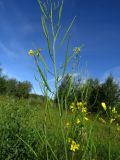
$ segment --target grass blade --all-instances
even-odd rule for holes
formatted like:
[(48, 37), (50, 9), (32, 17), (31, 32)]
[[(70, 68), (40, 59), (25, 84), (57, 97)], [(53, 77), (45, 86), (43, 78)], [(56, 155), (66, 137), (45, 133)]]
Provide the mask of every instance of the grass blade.
[(42, 55), (40, 54), (39, 53), (39, 57), (43, 63), (47, 71), (49, 70), (49, 68), (46, 63)]
[(69, 37), (66, 49), (66, 53), (64, 66), (62, 77), (63, 78), (64, 77), (67, 66), (69, 57), (68, 56), (68, 51), (70, 39), (70, 37)]
[(45, 85), (47, 89), (51, 92), (51, 90), (45, 78), (43, 73), (38, 64), (37, 58), (34, 56), (36, 65), (39, 73), (40, 73), (40, 74)]
[(46, 19), (47, 17), (47, 15), (46, 15), (43, 7), (40, 0), (37, 0), (38, 3), (42, 12), (45, 17)]
[(42, 25), (45, 36), (47, 41), (48, 49), (49, 54), (52, 61), (53, 63), (53, 57), (51, 53), (51, 47), (49, 46), (51, 46), (50, 42), (48, 29), (46, 24), (45, 19), (43, 16), (41, 20), (42, 21)]
[(17, 135), (18, 138), (28, 147), (35, 156), (38, 160), (38, 156), (37, 155), (31, 146), (20, 137)]
[(53, 18), (53, 9), (51, 0), (50, 1), (50, 6), (51, 4), (50, 13), (50, 18), (52, 31), (53, 36), (54, 38), (54, 31)]
[(61, 18), (63, 6), (64, 0), (62, 0), (62, 2), (59, 10), (58, 17), (58, 24), (57, 25), (59, 29), (59, 27)]
[(76, 16), (75, 16), (69, 26), (66, 32), (65, 33), (65, 34), (60, 44), (61, 46), (63, 44), (70, 30), (73, 25), (76, 18)]

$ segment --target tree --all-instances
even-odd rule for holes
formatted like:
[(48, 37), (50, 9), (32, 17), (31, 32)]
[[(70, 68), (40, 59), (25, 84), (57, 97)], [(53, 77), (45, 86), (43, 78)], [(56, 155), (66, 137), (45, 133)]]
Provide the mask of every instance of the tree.
[(101, 110), (102, 110), (101, 103), (101, 102), (105, 102), (107, 106), (112, 106), (110, 107), (117, 106), (117, 104), (120, 100), (120, 88), (119, 84), (115, 82), (112, 75), (109, 75), (105, 81), (104, 83), (100, 84), (99, 80), (95, 79), (97, 80), (92, 80), (92, 79), (88, 82), (90, 82), (90, 92), (88, 101), (88, 105), (91, 111), (93, 112), (97, 112)]
[(28, 98), (30, 92), (32, 88), (32, 86), (30, 82), (26, 81), (22, 82), (18, 82), (16, 89), (16, 93), (15, 96), (17, 96), (19, 98), (23, 97), (24, 98)]
[(2, 68), (0, 68), (0, 78), (2, 75)]
[(6, 92), (6, 76), (3, 76), (2, 72), (2, 68), (0, 68), (0, 94), (5, 94)]
[(6, 93), (6, 81), (5, 77), (0, 77), (0, 94), (2, 94), (2, 95)]
[(101, 85), (98, 79), (93, 80), (92, 78), (90, 81), (90, 85), (89, 83), (90, 87), (90, 92), (88, 100), (88, 104), (90, 111), (95, 112), (97, 112), (101, 110), (102, 108), (101, 107), (102, 97), (104, 97), (103, 91), (102, 90)]
[[(70, 97), (71, 93), (72, 79), (72, 76), (69, 74), (67, 74), (62, 81), (60, 87), (59, 85), (58, 94), (59, 100), (61, 104), (62, 106), (63, 104), (63, 108), (65, 108), (65, 104), (67, 101), (67, 105), (69, 103), (71, 95)], [(56, 94), (55, 101), (56, 102), (58, 102), (58, 99)]]
[(104, 101), (108, 104), (106, 105), (113, 106), (117, 105), (118, 101), (119, 103), (120, 97), (120, 87), (118, 83), (114, 81), (114, 79), (112, 75), (109, 75), (105, 82), (102, 84), (102, 88), (104, 93), (104, 97), (103, 101)]
[(32, 84), (29, 82), (28, 81), (20, 82), (15, 79), (8, 79), (7, 76), (3, 75), (2, 70), (2, 68), (0, 68), (0, 94), (3, 95), (16, 96), (20, 98), (21, 97), (26, 98), (28, 97), (30, 92), (32, 88)]
[(6, 85), (6, 91), (7, 93), (6, 94), (10, 96), (15, 96), (16, 95), (16, 91), (18, 83), (16, 79), (8, 79)]

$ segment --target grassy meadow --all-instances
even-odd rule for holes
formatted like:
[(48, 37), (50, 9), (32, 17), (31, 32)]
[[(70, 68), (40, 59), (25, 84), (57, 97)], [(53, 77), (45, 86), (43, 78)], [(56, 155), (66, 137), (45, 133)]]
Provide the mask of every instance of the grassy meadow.
[[(55, 159), (62, 160), (66, 159), (64, 151), (64, 142), (60, 125), (60, 120), (59, 115), (58, 108), (51, 104), (48, 111), (46, 116), (48, 118), (45, 122), (45, 109), (43, 100), (39, 99), (26, 99), (28, 100), (22, 99), (15, 99), (15, 98), (0, 96), (0, 135), (1, 139), (0, 148), (0, 159), (3, 160), (13, 159), (16, 160), (32, 160), (36, 159), (43, 160), (48, 159), (53, 160)], [(83, 139), (87, 139), (88, 143), (84, 142), (88, 147), (83, 150), (80, 144), (80, 149), (73, 153), (70, 149), (69, 144), (67, 147), (67, 157), (69, 160), (76, 159), (74, 160), (83, 159), (87, 160), (89, 159), (94, 160), (92, 159), (99, 160), (107, 160), (109, 152), (108, 149), (109, 138), (110, 138), (110, 143), (111, 144), (110, 153), (111, 156), (110, 159), (115, 160), (120, 160), (120, 130), (118, 130), (114, 122), (111, 127), (111, 133), (110, 137), (109, 136), (109, 130), (108, 126), (98, 120), (95, 115), (88, 114), (87, 116), (89, 120), (85, 122), (85, 127), (83, 131), (84, 133), (82, 137)], [(71, 128), (72, 120), (75, 115), (70, 112), (65, 112), (64, 110), (63, 116), (64, 132), (67, 134)], [(85, 154), (84, 158), (80, 157)], [(68, 124), (69, 121), (69, 126)], [(85, 152), (86, 149), (86, 154)]]
[[(41, 25), (47, 48), (42, 49), (40, 48), (31, 48), (28, 53), (28, 54), (34, 61), (37, 72), (37, 77), (35, 77), (40, 87), (43, 96), (39, 97), (39, 96), (34, 97), (30, 96), (31, 89), (32, 85), (27, 82), (22, 83), (11, 79), (10, 81), (1, 76), (1, 84), (0, 101), (0, 160), (120, 160), (120, 117), (118, 109), (120, 108), (120, 89), (117, 84), (113, 81), (113, 77), (109, 77), (102, 85), (98, 80), (82, 80), (80, 69), (80, 58), (81, 49), (85, 46), (81, 44), (76, 47), (72, 47), (70, 42), (72, 38), (70, 32), (76, 19), (76, 15), (72, 20), (67, 28), (66, 27), (63, 34), (61, 20), (64, 1), (65, 0), (57, 1), (46, 0), (46, 2), (39, 0), (37, 0), (41, 11)], [(58, 56), (58, 52), (65, 56), (60, 61), (60, 56)], [(49, 80), (49, 77), (54, 81), (53, 88)], [(53, 100), (50, 99), (50, 94), (51, 96)]]

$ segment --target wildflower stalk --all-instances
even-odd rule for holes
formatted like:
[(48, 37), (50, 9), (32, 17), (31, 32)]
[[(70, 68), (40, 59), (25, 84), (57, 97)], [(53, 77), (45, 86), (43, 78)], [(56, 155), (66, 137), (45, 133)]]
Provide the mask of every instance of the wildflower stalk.
[[(47, 111), (48, 101), (47, 92), (46, 94), (46, 98), (45, 111), (45, 117), (44, 115), (45, 119), (44, 127), (44, 131), (45, 135), (44, 133), (45, 137), (45, 142), (47, 142)], [(47, 147), (47, 143), (45, 143), (46, 150), (47, 160), (49, 159), (48, 154)]]
[(19, 135), (16, 136), (27, 146), (37, 159), (38, 159), (38, 156), (31, 146), (24, 140), (20, 137), (19, 136)]
[[(47, 81), (47, 79), (45, 76), (45, 74), (50, 73), (53, 77), (54, 75), (55, 83), (55, 91), (57, 99), (59, 112), (60, 122), (60, 128), (62, 133), (62, 137), (64, 142), (64, 148), (65, 156), (66, 160), (68, 160), (67, 145), (66, 141), (66, 137), (64, 129), (63, 114), (62, 109), (63, 111), (63, 104), (61, 104), (61, 103), (58, 91), (59, 81), (59, 75), (61, 72), (59, 74), (59, 69), (57, 68), (56, 55), (56, 43), (60, 29), (60, 24), (63, 6), (64, 0), (61, 0), (61, 4), (59, 6), (58, 16), (58, 20), (57, 25), (54, 25), (53, 8), (53, 1), (51, 0), (49, 0), (50, 4), (49, 6), (48, 4), (48, 0), (46, 5), (42, 3), (42, 1), (41, 0), (37, 0), (41, 10), (42, 14), (41, 21), (44, 35), (47, 42), (48, 50), (49, 55), (51, 60), (53, 64), (53, 75), (52, 73), (49, 69), (47, 64), (41, 55), (39, 55), (39, 57), (41, 60), (45, 68), (45, 71), (48, 72), (44, 74), (43, 70), (40, 67), (38, 63), (38, 59), (37, 59), (36, 55), (34, 55), (35, 63), (37, 67), (39, 73), (41, 77), (42, 83), (44, 88), (43, 91), (46, 97), (45, 114), (44, 132), (44, 136), (46, 144), (46, 149), (47, 159), (49, 159), (48, 155), (47, 146), (47, 120), (48, 102), (48, 92), (53, 93)], [(66, 49), (65, 61), (63, 65), (62, 72), (62, 77), (63, 79), (66, 72), (66, 69), (69, 62), (76, 54), (77, 53), (73, 53), (71, 57), (68, 56), (68, 50), (70, 39), (69, 37)], [(74, 17), (67, 29), (60, 43), (60, 46), (63, 45), (63, 44), (67, 38), (70, 31), (73, 25), (76, 18), (77, 17)], [(52, 39), (51, 39), (49, 31), (46, 20), (47, 21), (49, 20), (52, 32)], [(66, 97), (66, 100), (69, 94), (72, 82), (73, 81), (71, 81)], [(50, 7), (50, 11), (49, 8), (46, 7)], [(32, 54), (34, 53), (29, 52)], [(79, 48), (78, 48), (79, 50), (81, 49)], [(47, 9), (47, 13), (46, 11)], [(55, 4), (54, 5), (55, 7)]]
[(100, 114), (99, 112), (97, 115), (98, 116), (96, 116), (94, 121), (90, 128), (89, 135), (85, 149), (81, 160), (85, 160), (84, 159), (86, 155), (87, 149), (88, 149), (91, 138), (93, 128), (96, 121)]
[(111, 128), (109, 124), (109, 160), (111, 160), (111, 147), (110, 140), (111, 132)]
[(106, 114), (109, 121), (108, 128), (109, 126), (108, 130), (109, 128), (109, 136), (108, 149), (108, 156), (109, 160), (111, 160), (111, 143), (110, 145), (111, 137), (111, 125), (110, 121), (111, 117), (111, 112), (109, 116), (109, 113), (108, 115), (107, 108), (105, 108)]
[(57, 98), (59, 111), (60, 120), (60, 124), (63, 138), (64, 142), (65, 154), (66, 160), (68, 160), (67, 152), (66, 143), (66, 139), (64, 129), (62, 117), (62, 111), (60, 102), (58, 92), (58, 79), (56, 69), (56, 57), (55, 42), (56, 42), (54, 38), (53, 47), (54, 61), (54, 72), (55, 82), (55, 86)]
[(73, 151), (72, 153), (72, 160), (74, 160), (74, 155), (75, 155)]
[[(108, 108), (104, 102), (101, 103), (101, 104), (103, 108), (106, 113), (108, 119), (108, 123), (109, 135), (108, 150), (108, 159), (111, 160), (111, 126), (112, 122), (116, 119), (116, 117), (117, 112), (114, 106), (113, 109), (109, 106)], [(109, 113), (108, 111), (109, 109)]]

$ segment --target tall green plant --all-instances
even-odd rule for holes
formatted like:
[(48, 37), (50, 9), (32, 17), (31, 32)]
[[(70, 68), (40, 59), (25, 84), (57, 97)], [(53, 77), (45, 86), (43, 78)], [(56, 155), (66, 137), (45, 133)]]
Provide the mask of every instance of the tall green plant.
[[(40, 1), (42, 0), (37, 0), (41, 11), (41, 22), (43, 31), (46, 41), (48, 49), (48, 54), (52, 63), (52, 66), (53, 67), (49, 68), (47, 63), (43, 56), (42, 56), (40, 48), (35, 51), (31, 50), (30, 49), (29, 54), (34, 56), (35, 63), (39, 73), (41, 79), (40, 82), (43, 93), (44, 94), (46, 98), (45, 111), (45, 116), (44, 130), (46, 145), (46, 149), (47, 159), (50, 159), (48, 158), (47, 145), (47, 128), (46, 126), (47, 122), (47, 118), (46, 116), (49, 111), (49, 100), (48, 95), (51, 93), (55, 95), (58, 103), (57, 103), (59, 110), (60, 123), (60, 127), (62, 134), (64, 145), (65, 158), (68, 159), (67, 151), (66, 136), (64, 132), (63, 115), (63, 111), (62, 113), (63, 107), (61, 99), (60, 101), (59, 92), (59, 82), (65, 77), (66, 73), (66, 69), (70, 60), (74, 57), (80, 52), (80, 48), (75, 48), (71, 56), (69, 54), (69, 44), (70, 42), (69, 33), (73, 25), (76, 18), (75, 16), (66, 30), (63, 36), (59, 42), (59, 43), (60, 44), (56, 43), (60, 34), (61, 28), (61, 21), (63, 6), (64, 0), (61, 0), (61, 3), (58, 3), (58, 6), (56, 2), (51, 0), (47, 0), (46, 2)], [(64, 44), (65, 45), (64, 41), (67, 41), (67, 43), (65, 51), (64, 64), (63, 62), (62, 66), (58, 67), (57, 62), (57, 49), (58, 45), (60, 50)], [(55, 84), (55, 90), (52, 91), (52, 90), (48, 82), (47, 77), (48, 73), (49, 74), (53, 77), (55, 81), (54, 86)], [(45, 68), (41, 68), (40, 66), (41, 62)], [(54, 154), (53, 150), (51, 150), (53, 154), (54, 156)], [(55, 18), (55, 15), (57, 15), (57, 18)], [(71, 91), (69, 89), (67, 92)]]

